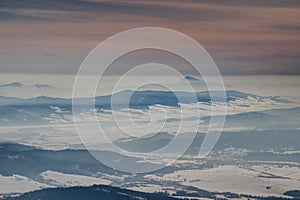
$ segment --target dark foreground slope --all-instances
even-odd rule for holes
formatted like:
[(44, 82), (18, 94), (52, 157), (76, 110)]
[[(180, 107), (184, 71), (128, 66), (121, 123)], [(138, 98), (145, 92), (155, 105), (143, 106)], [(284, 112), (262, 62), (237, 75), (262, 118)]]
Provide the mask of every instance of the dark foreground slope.
[[(118, 188), (110, 186), (102, 185), (96, 185), (88, 187), (80, 187), (58, 188), (45, 189), (26, 193), (18, 197), (8, 197), (3, 200), (177, 200), (175, 199), (187, 200), (187, 198), (177, 198), (169, 196), (164, 193), (149, 193), (141, 192)], [(220, 199), (215, 196), (220, 195), (225, 197), (225, 199), (239, 199), (246, 198), (244, 199), (263, 200), (299, 200), (297, 196), (299, 191), (287, 191), (291, 193), (290, 198), (278, 197), (268, 197), (256, 196), (241, 194), (236, 194), (228, 192), (222, 193), (210, 192), (203, 190), (199, 190), (200, 193), (193, 193), (181, 191), (178, 191), (173, 195), (178, 196), (182, 196), (189, 197), (189, 199), (197, 199), (201, 197), (209, 199)]]
[(37, 191), (26, 193), (18, 197), (12, 198), (8, 198), (5, 200), (128, 200), (136, 199), (157, 200), (175, 200), (175, 198), (170, 197), (163, 194), (153, 193), (146, 193), (117, 188), (109, 186), (101, 185), (96, 185), (89, 187), (81, 187), (59, 188), (45, 189)]

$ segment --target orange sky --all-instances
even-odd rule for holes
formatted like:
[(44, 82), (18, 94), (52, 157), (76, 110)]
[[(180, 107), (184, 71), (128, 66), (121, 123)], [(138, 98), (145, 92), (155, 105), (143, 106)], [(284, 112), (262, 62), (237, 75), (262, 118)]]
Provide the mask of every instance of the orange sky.
[(222, 73), (227, 75), (246, 74), (300, 74), (299, 60), (300, 44), (300, 1), (288, 0), (264, 0), (240, 1), (236, 0), (220, 1), (119, 1), (77, 0), (46, 0), (42, 2), (38, 0), (1, 0), (0, 5), (0, 72), (30, 73), (69, 73), (74, 74), (87, 53), (100, 42), (108, 37), (121, 31), (133, 28), (149, 26), (156, 26), (170, 28), (184, 33), (192, 37), (205, 47), (215, 61)]

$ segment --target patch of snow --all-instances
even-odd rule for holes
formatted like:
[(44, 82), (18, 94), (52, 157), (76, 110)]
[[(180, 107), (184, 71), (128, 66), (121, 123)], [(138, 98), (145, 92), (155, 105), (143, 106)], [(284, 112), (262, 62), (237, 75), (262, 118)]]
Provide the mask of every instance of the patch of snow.
[(61, 187), (62, 186), (66, 187), (75, 186), (88, 186), (96, 184), (102, 184), (107, 185), (111, 183), (111, 181), (100, 178), (86, 176), (80, 175), (66, 174), (58, 172), (52, 171), (46, 171), (40, 174), (42, 178), (50, 184), (52, 185)]
[(6, 176), (4, 176), (0, 175), (0, 194), (20, 193), (24, 193), (26, 192), (33, 191), (44, 188), (48, 188), (52, 186), (48, 186), (50, 185), (40, 183), (26, 177), (18, 175)]

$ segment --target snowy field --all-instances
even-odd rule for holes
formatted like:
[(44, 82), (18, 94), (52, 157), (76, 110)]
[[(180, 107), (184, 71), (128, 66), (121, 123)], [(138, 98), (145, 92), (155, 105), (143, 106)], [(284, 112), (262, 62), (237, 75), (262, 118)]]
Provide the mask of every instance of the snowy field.
[[(204, 170), (187, 170), (177, 171), (174, 173), (163, 176), (163, 180), (170, 180), (179, 182), (184, 185), (189, 185), (194, 186), (200, 189), (211, 191), (226, 192), (230, 192), (238, 194), (245, 194), (265, 196), (282, 196), (285, 191), (292, 190), (300, 190), (300, 168), (287, 168), (289, 167), (281, 168), (274, 166), (266, 166), (258, 165), (256, 166), (243, 167), (233, 166), (220, 166), (215, 168)], [(151, 176), (150, 174), (149, 178), (157, 178), (161, 179), (161, 177)]]

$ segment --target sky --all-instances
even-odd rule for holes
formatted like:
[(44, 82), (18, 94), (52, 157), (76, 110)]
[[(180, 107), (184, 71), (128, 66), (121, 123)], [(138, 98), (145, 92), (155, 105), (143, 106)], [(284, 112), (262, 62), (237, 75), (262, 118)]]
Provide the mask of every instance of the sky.
[[(300, 75), (300, 0), (262, 0), (241, 1), (237, 0), (191, 1), (168, 0), (164, 1), (126, 0), (122, 1), (76, 0), (0, 0), (0, 73), (18, 73), (75, 74), (84, 58), (98, 43), (115, 34), (129, 29), (143, 27), (162, 27), (177, 30), (195, 39), (205, 48), (214, 60), (223, 75), (272, 75), (276, 74)], [(182, 61), (177, 67), (189, 74), (189, 67)], [(157, 57), (157, 52), (150, 55)], [(141, 55), (136, 56), (141, 59)], [(172, 55), (167, 58), (172, 59)]]

